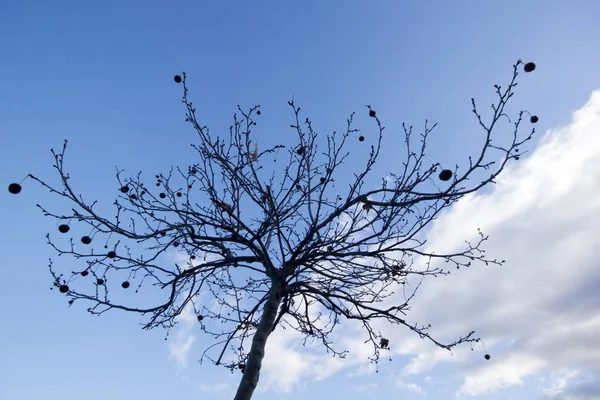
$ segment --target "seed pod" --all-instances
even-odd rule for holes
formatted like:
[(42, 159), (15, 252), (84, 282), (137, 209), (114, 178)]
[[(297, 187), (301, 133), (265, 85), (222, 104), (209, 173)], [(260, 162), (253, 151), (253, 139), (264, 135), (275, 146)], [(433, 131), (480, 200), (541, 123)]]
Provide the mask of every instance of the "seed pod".
[(529, 62), (524, 65), (524, 71), (528, 73), (534, 71), (536, 67), (536, 64), (532, 62)]
[(20, 184), (16, 183), (11, 183), (8, 188), (9, 192), (12, 194), (19, 194), (22, 188)]
[(452, 171), (448, 169), (445, 169), (441, 171), (439, 175), (439, 179), (443, 181), (447, 181), (451, 179), (452, 175)]

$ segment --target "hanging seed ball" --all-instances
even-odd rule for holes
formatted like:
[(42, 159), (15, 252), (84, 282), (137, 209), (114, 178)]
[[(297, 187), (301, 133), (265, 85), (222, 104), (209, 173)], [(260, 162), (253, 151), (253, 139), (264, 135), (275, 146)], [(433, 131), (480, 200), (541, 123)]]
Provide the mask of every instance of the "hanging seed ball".
[(515, 156), (515, 160), (519, 160), (521, 158), (519, 156)]
[(524, 65), (524, 71), (528, 73), (534, 71), (536, 67), (536, 64), (532, 62), (529, 62)]
[(191, 174), (196, 174), (197, 172), (197, 171), (195, 168), (191, 170)]
[(79, 274), (82, 274), (80, 275), (84, 277), (88, 275), (90, 273), (86, 270), (83, 271)]
[(162, 236), (166, 236), (166, 231), (162, 231), (161, 234)]
[(256, 113), (257, 115), (261, 115), (261, 111), (259, 110), (257, 110)]
[(125, 185), (126, 186), (122, 186), (120, 189), (121, 192), (123, 193), (127, 193), (129, 191), (129, 187)]
[(370, 110), (369, 112), (369, 116), (371, 117), (375, 117), (376, 116), (376, 112), (374, 110)]
[(64, 293), (68, 292), (69, 288), (67, 285), (60, 285), (59, 288), (60, 293)]
[(181, 83), (182, 79), (180, 75), (175, 75), (174, 77), (174, 81), (177, 83)]
[(81, 238), (81, 242), (84, 244), (90, 244), (92, 240), (91, 239), (89, 236), (84, 236)]
[(116, 252), (114, 251), (109, 251), (107, 254), (108, 257), (112, 259), (116, 257)]
[(65, 224), (60, 224), (58, 228), (59, 232), (63, 233), (67, 233), (70, 229), (70, 227), (69, 226)]
[(487, 354), (483, 357), (487, 360), (489, 360), (491, 358), (489, 354)]
[(157, 182), (156, 185), (157, 187), (160, 186), (160, 183)]
[(104, 284), (104, 280), (100, 278), (97, 279), (97, 283), (98, 285), (102, 285)]
[(142, 191), (141, 190), (140, 195), (143, 195), (147, 192), (143, 191)]
[(361, 142), (365, 140), (364, 136), (361, 135), (359, 138), (359, 142), (360, 140)]
[(197, 257), (195, 255), (191, 255), (190, 259), (191, 258), (193, 260)]
[(445, 169), (441, 171), (439, 175), (439, 179), (443, 181), (447, 181), (451, 179), (452, 175), (452, 171), (447, 169)]
[(180, 243), (177, 241), (176, 240), (173, 244), (174, 247), (178, 247)]
[(539, 120), (539, 118), (535, 115), (533, 116), (531, 116), (530, 121), (530, 122), (534, 124), (538, 122)]
[(166, 194), (165, 193), (161, 193), (160, 192), (159, 197), (164, 199), (165, 197), (166, 199)]
[(122, 288), (126, 289), (130, 287), (130, 283), (128, 281), (124, 281), (123, 283), (122, 281), (122, 285), (121, 283)]
[(177, 194), (177, 197), (182, 197), (182, 193), (181, 192), (177, 192), (176, 196)]
[(327, 180), (323, 177), (320, 178), (320, 183), (323, 183)]
[(12, 194), (19, 194), (22, 188), (20, 184), (16, 183), (11, 183), (8, 188), (9, 192)]
[(298, 155), (303, 155), (304, 153), (304, 147), (301, 147), (296, 151)]
[(201, 321), (205, 318), (201, 315), (198, 315), (197, 317), (198, 321)]

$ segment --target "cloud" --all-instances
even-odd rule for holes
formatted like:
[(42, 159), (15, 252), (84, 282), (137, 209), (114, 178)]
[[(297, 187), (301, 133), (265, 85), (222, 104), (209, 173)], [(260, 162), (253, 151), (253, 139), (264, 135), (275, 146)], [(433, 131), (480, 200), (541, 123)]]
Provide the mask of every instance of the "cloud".
[(187, 368), (187, 359), (192, 346), (195, 340), (195, 336), (191, 335), (179, 334), (182, 332), (178, 332), (174, 343), (169, 344), (169, 354), (170, 358), (174, 360), (179, 368)]
[(359, 392), (369, 392), (373, 390), (378, 388), (379, 384), (377, 383), (367, 383), (369, 384), (365, 384), (357, 386), (355, 390)]
[(442, 361), (459, 363), (464, 379), (459, 395), (474, 395), (522, 385), (525, 379), (543, 376), (565, 368), (578, 368), (589, 373), (599, 373), (600, 345), (600, 316), (597, 311), (600, 307), (600, 272), (597, 251), (600, 246), (600, 189), (600, 91), (595, 91), (585, 106), (574, 113), (572, 122), (567, 126), (546, 132), (534, 152), (506, 168), (491, 193), (467, 195), (436, 221), (428, 235), (428, 247), (439, 252), (460, 249), (464, 239), (476, 239), (477, 227), (491, 237), (484, 244), (488, 257), (508, 260), (502, 267), (475, 265), (468, 269), (455, 270), (450, 276), (426, 281), (412, 303), (413, 310), (408, 317), (418, 317), (420, 323), (433, 323), (432, 334), (441, 339), (451, 340), (471, 329), (476, 329), (492, 358), (487, 362), (471, 353), (457, 350), (453, 358), (440, 359), (429, 343), (410, 337), (403, 339), (400, 352), (415, 354), (405, 369), (406, 374), (418, 374), (431, 369)]
[(198, 389), (202, 392), (219, 393), (224, 393), (231, 389), (232, 388), (231, 383), (221, 382), (217, 382), (219, 383), (209, 384), (210, 385), (202, 384), (198, 385)]
[(196, 340), (196, 336), (190, 333), (195, 326), (197, 326), (197, 320), (192, 308), (191, 305), (184, 308), (184, 309), (177, 319), (179, 326), (174, 338), (168, 345), (169, 353), (169, 358), (173, 360), (179, 369), (183, 369), (187, 367), (187, 360), (193, 344)]
[(521, 354), (511, 354), (485, 368), (477, 369), (468, 373), (464, 383), (460, 389), (460, 394), (475, 396), (493, 390), (516, 386), (523, 386), (523, 379), (541, 369), (545, 365), (545, 361), (534, 356), (529, 356)]
[(289, 328), (285, 330), (280, 328), (274, 331), (267, 343), (261, 371), (261, 384), (258, 389), (260, 391), (275, 390), (280, 392), (289, 393), (305, 378), (314, 381), (320, 381), (329, 377), (347, 366), (346, 361), (331, 357), (331, 355), (326, 356), (325, 352), (320, 344), (307, 341), (306, 346), (302, 346), (302, 340), (304, 336)]
[(545, 400), (600, 400), (600, 380), (593, 374), (582, 374), (580, 370), (565, 369), (553, 374), (551, 381), (551, 386), (542, 388), (543, 398)]
[(406, 382), (401, 379), (396, 379), (396, 387), (401, 390), (410, 392), (418, 394), (425, 394), (425, 392), (422, 387), (416, 384), (408, 382)]

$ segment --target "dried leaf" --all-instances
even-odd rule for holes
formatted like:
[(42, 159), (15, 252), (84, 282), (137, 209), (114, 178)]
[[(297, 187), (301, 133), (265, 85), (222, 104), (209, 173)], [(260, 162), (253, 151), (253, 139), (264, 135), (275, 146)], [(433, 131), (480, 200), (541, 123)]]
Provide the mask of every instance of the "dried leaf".
[(232, 206), (224, 201), (217, 200), (213, 203), (219, 207), (226, 211), (230, 211), (232, 210)]
[(252, 154), (251, 158), (253, 162), (257, 161), (258, 159), (258, 154), (259, 156), (258, 149), (258, 145), (259, 144), (255, 143), (255, 148), (253, 153)]

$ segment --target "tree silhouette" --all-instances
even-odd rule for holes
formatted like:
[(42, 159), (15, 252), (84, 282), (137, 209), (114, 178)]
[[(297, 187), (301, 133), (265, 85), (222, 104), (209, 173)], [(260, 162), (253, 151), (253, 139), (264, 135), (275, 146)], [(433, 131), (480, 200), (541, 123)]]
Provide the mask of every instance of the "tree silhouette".
[[(294, 147), (279, 145), (261, 148), (251, 134), (261, 113), (259, 105), (235, 115), (227, 137), (212, 136), (207, 128), (199, 123), (189, 97), (185, 73), (173, 79), (183, 86), (183, 102), (187, 108), (186, 119), (197, 131), (200, 142), (192, 145), (200, 160), (186, 169), (172, 168), (168, 174), (156, 175), (155, 187), (147, 184), (141, 173), (127, 179), (117, 170), (119, 194), (114, 203), (116, 216), (99, 215), (94, 203), (87, 202), (71, 187), (64, 163), (67, 140), (59, 152), (52, 151), (62, 185), (57, 188), (32, 175), (27, 175), (73, 206), (70, 214), (54, 213), (38, 204), (45, 215), (59, 220), (59, 234), (67, 234), (73, 224), (88, 226), (91, 233), (62, 247), (47, 234), (48, 243), (61, 255), (70, 255), (83, 262), (81, 270), (59, 273), (51, 261), (49, 265), (55, 286), (73, 302), (87, 301), (92, 315), (116, 309), (148, 315), (144, 328), (173, 327), (185, 307), (193, 308), (203, 332), (215, 338), (215, 344), (203, 352), (202, 358), (243, 373), (235, 400), (250, 399), (257, 385), (266, 342), (277, 326), (286, 326), (320, 342), (336, 356), (343, 357), (347, 352), (336, 348), (327, 338), (342, 319), (358, 321), (364, 327), (366, 342), (373, 345), (372, 361), (378, 361), (381, 349), (388, 349), (390, 342), (372, 327), (372, 322), (380, 319), (400, 325), (448, 351), (460, 343), (479, 341), (472, 330), (451, 343), (441, 343), (428, 334), (428, 328), (405, 320), (410, 303), (420, 285), (400, 304), (381, 306), (410, 277), (448, 275), (451, 270), (431, 267), (432, 260), (443, 260), (456, 268), (470, 266), (473, 261), (502, 265), (503, 261), (487, 259), (480, 245), (488, 238), (480, 231), (477, 243), (467, 243), (462, 251), (449, 254), (428, 251), (419, 235), (444, 210), (464, 196), (492, 183), (510, 160), (519, 158), (519, 146), (531, 139), (535, 130), (520, 138), (519, 128), (527, 111), (521, 111), (513, 122), (504, 110), (513, 95), (521, 61), (515, 63), (512, 79), (505, 89), (495, 85), (496, 99), (489, 122), (485, 122), (472, 99), (473, 111), (486, 137), (478, 155), (469, 158), (468, 168), (442, 169), (439, 163), (423, 166), (427, 139), (435, 126), (426, 124), (417, 149), (413, 150), (413, 128), (403, 125), (406, 148), (405, 159), (399, 171), (391, 171), (378, 187), (364, 188), (382, 149), (384, 128), (374, 109), (367, 105), (376, 136), (364, 163), (353, 159), (354, 175), (343, 190), (339, 182), (349, 178), (338, 171), (350, 154), (344, 150), (350, 140), (364, 141), (364, 135), (353, 127), (354, 113), (348, 118), (346, 131), (325, 136), (325, 151), (318, 152), (319, 137), (308, 118), (301, 122), (300, 108), (289, 102), (296, 118), (292, 127), (297, 135)], [(510, 123), (512, 136), (505, 145), (492, 143), (492, 133), (504, 119)], [(276, 160), (279, 155), (287, 158), (284, 168), (265, 173), (266, 160)], [(114, 292), (131, 288), (148, 290), (149, 296), (139, 299)], [(169, 266), (160, 257), (173, 250), (182, 261)], [(215, 299), (215, 306), (201, 304), (200, 296), (207, 293)], [(21, 191), (21, 185), (13, 182), (8, 190), (15, 195)], [(527, 63), (525, 71), (532, 72), (536, 64)]]

